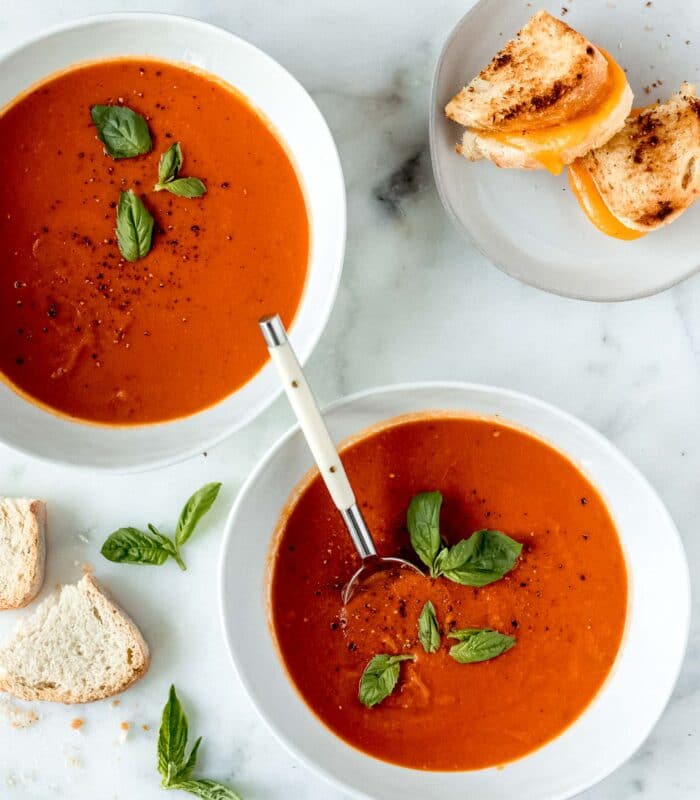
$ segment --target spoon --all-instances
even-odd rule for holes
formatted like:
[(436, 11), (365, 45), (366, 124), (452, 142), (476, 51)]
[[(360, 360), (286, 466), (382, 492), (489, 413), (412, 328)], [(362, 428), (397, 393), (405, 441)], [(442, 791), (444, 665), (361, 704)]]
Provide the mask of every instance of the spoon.
[(286, 331), (278, 314), (261, 318), (259, 324), (272, 360), (278, 371), (288, 398), (322, 478), (336, 507), (339, 511), (362, 563), (342, 590), (342, 601), (346, 606), (363, 581), (379, 571), (406, 567), (423, 574), (413, 563), (397, 557), (378, 555), (373, 539), (360, 509), (344, 468), (309, 385), (288, 339)]

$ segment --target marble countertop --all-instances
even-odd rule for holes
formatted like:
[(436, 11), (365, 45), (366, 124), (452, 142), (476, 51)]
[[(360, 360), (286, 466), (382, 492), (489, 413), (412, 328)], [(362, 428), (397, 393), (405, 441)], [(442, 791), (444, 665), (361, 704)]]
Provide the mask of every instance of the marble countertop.
[[(540, 397), (582, 418), (609, 437), (645, 474), (663, 497), (684, 538), (696, 591), (688, 655), (671, 703), (648, 741), (626, 765), (583, 796), (587, 800), (631, 798), (693, 800), (700, 795), (700, 645), (697, 504), (700, 493), (700, 276), (651, 299), (604, 306), (567, 300), (526, 287), (500, 273), (459, 237), (442, 211), (432, 179), (428, 150), (427, 112), (432, 68), (444, 39), (470, 1), (358, 0), (352, 3), (230, 0), (28, 0), (22, 4), (1, 0), (0, 50), (5, 50), (49, 26), (85, 15), (116, 10), (158, 10), (198, 17), (249, 39), (287, 67), (312, 94), (328, 121), (339, 147), (348, 190), (349, 232), (346, 262), (339, 297), (325, 334), (307, 367), (321, 403), (370, 386), (410, 380), (454, 379), (506, 386)], [(155, 765), (156, 732), (169, 683), (176, 683), (196, 736), (202, 733), (201, 774), (230, 782), (245, 799), (341, 800), (344, 796), (308, 772), (281, 747), (259, 719), (232, 671), (219, 625), (215, 579), (221, 532), (227, 511), (248, 471), (293, 420), (282, 398), (254, 423), (213, 450), (177, 466), (136, 476), (110, 476), (43, 465), (0, 446), (0, 494), (46, 496), (50, 510), (50, 554), (44, 594), (57, 583), (77, 580), (88, 563), (135, 616), (153, 647), (153, 665), (147, 677), (114, 704), (108, 701), (77, 708), (29, 703), (17, 716), (12, 702), (0, 701), (0, 797), (155, 800), (162, 797)], [(154, 569), (110, 565), (97, 554), (105, 534), (125, 523), (171, 524), (188, 493), (207, 480), (224, 481), (222, 495), (199, 539), (188, 551), (189, 572), (181, 575), (174, 564)], [(0, 636), (14, 624), (18, 613), (6, 612), (0, 620)], [(29, 727), (13, 728), (12, 721), (26, 722), (28, 709), (39, 717)], [(78, 732), (69, 725), (76, 716), (86, 721)], [(131, 725), (124, 741), (119, 724)]]

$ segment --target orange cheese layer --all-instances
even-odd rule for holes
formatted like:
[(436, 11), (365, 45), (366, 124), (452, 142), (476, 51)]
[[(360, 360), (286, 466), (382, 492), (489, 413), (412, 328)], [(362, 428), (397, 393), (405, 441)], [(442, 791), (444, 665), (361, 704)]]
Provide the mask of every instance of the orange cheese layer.
[(573, 193), (584, 212), (595, 226), (606, 235), (623, 240), (634, 240), (644, 236), (644, 232), (629, 228), (617, 219), (606, 205), (588, 170), (583, 166), (580, 160), (576, 160), (569, 167), (568, 172), (569, 184)]
[(518, 133), (506, 132), (479, 134), (482, 138), (488, 138), (513, 148), (530, 151), (535, 159), (551, 173), (557, 175), (561, 173), (566, 163), (563, 158), (563, 152), (577, 146), (588, 138), (593, 130), (600, 126), (612, 113), (618, 104), (627, 86), (627, 81), (624, 71), (607, 52), (599, 48), (608, 63), (608, 72), (607, 85), (602, 102), (593, 109), (568, 122), (545, 128)]

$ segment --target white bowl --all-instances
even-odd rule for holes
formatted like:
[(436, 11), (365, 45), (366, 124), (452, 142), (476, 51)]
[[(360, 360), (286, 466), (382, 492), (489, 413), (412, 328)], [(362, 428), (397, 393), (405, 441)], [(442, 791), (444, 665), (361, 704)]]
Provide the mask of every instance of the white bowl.
[[(645, 739), (665, 707), (680, 670), (687, 641), (690, 613), (689, 573), (679, 534), (661, 501), (644, 478), (611, 443), (582, 422), (538, 400), (506, 390), (470, 384), (413, 384), (373, 390), (347, 398), (329, 407), (324, 415), (336, 442), (396, 415), (432, 409), (460, 410), (510, 420), (549, 441), (575, 460), (605, 496), (617, 525), (626, 556), (631, 588), (626, 633), (611, 675), (585, 713), (560, 736), (537, 751), (502, 768), (456, 773), (417, 771), (387, 764), (361, 753), (337, 738), (313, 715), (290, 682), (275, 647), (269, 625), (266, 570), (273, 529), (293, 487), (313, 464), (298, 428), (290, 431), (269, 451), (243, 486), (227, 522), (220, 563), (220, 607), (225, 635), (236, 669), (259, 713), (284, 745), (312, 770), (356, 796), (385, 800), (439, 800), (468, 797), (483, 800), (554, 800), (571, 797), (596, 783), (625, 761)], [(663, 631), (663, 645), (659, 646), (659, 631)]]
[[(671, 225), (633, 242), (618, 241), (602, 234), (587, 219), (569, 189), (566, 174), (556, 178), (543, 171), (499, 170), (487, 161), (469, 163), (453, 150), (463, 128), (445, 118), (443, 109), (448, 100), (486, 65), (500, 48), (541, 7), (560, 17), (563, 4), (569, 10), (563, 20), (612, 54), (626, 71), (638, 107), (667, 97), (678, 90), (682, 80), (697, 81), (700, 20), (695, 4), (676, 0), (652, 3), (597, 0), (527, 4), (519, 0), (482, 0), (462, 18), (449, 37), (438, 60), (433, 81), (430, 122), (431, 155), (436, 182), (443, 205), (459, 230), (495, 265), (512, 276), (541, 289), (576, 298), (602, 301), (628, 299), (654, 294), (690, 276), (700, 268), (697, 240), (700, 204), (689, 210)], [(662, 86), (650, 87), (661, 78)]]
[[(346, 229), (346, 211), (344, 181), (336, 147), (323, 116), (306, 91), (286, 70), (257, 48), (222, 29), (188, 18), (160, 14), (132, 13), (93, 17), (57, 28), (19, 47), (0, 60), (0, 107), (33, 83), (70, 64), (118, 55), (149, 55), (173, 61), (190, 63), (229, 82), (249, 98), (280, 134), (291, 153), (304, 188), (310, 220), (310, 259), (306, 285), (290, 336), (302, 361), (307, 359), (319, 339), (333, 305), (342, 269)], [(278, 379), (269, 363), (243, 387), (213, 407), (186, 418), (165, 423), (135, 427), (103, 427), (67, 420), (36, 407), (0, 382), (0, 441), (26, 453), (60, 463), (123, 471), (153, 468), (186, 458), (218, 442), (254, 418), (282, 391)]]

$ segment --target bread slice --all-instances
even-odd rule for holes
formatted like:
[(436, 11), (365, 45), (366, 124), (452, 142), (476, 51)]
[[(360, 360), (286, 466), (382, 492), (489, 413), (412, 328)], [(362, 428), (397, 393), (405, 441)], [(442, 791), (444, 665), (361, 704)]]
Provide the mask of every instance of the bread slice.
[(541, 10), (506, 45), (482, 71), (447, 104), (445, 112), (448, 117), (467, 127), (483, 131), (522, 131), (554, 126), (580, 115), (599, 104), (606, 89), (608, 63), (604, 55), (583, 36), (562, 21)]
[(43, 500), (19, 498), (15, 499), (5, 498), (0, 501), (0, 610), (17, 608), (27, 605), (39, 592), (44, 580), (46, 510)]
[(149, 650), (140, 632), (128, 616), (109, 599), (96, 580), (87, 574), (77, 585), (65, 585), (39, 605), (35, 611), (0, 648), (0, 689), (24, 700), (47, 700), (69, 704), (91, 702), (122, 692), (145, 674), (149, 666)]
[(678, 93), (665, 103), (652, 106), (628, 118), (623, 129), (603, 146), (587, 154), (580, 163), (587, 169), (607, 207), (626, 227), (641, 231), (650, 231), (673, 221), (694, 202), (700, 193), (700, 103), (694, 85), (683, 83)]

